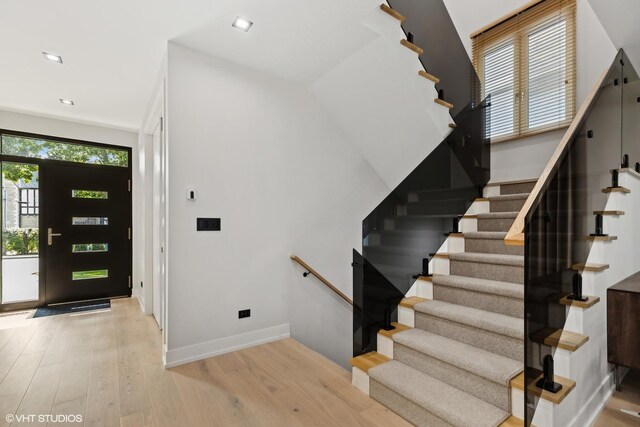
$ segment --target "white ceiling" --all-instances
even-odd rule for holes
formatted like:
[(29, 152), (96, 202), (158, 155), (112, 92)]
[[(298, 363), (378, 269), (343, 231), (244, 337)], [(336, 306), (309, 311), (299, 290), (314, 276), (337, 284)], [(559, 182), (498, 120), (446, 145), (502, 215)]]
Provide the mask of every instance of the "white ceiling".
[[(170, 40), (270, 74), (307, 85), (375, 37), (359, 23), (361, 16), (379, 4), (379, 0), (177, 0), (0, 0), (0, 108), (22, 111), (131, 129), (139, 128), (166, 50), (166, 42)], [(231, 24), (238, 14), (255, 22), (248, 34), (233, 28)], [(64, 64), (60, 65), (43, 60), (42, 50), (63, 56)], [(73, 99), (77, 105), (71, 107), (60, 104), (59, 98)]]
[(631, 61), (635, 69), (640, 73), (640, 1), (636, 0), (589, 0), (589, 2), (617, 49), (618, 48), (623, 48)]

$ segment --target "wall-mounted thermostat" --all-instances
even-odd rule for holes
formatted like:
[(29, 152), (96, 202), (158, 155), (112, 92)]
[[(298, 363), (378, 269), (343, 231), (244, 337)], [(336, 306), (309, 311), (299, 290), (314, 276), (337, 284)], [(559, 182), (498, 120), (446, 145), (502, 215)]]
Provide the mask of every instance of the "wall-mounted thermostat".
[(187, 187), (186, 192), (186, 196), (187, 200), (191, 201), (195, 201), (196, 199), (196, 188), (194, 187)]

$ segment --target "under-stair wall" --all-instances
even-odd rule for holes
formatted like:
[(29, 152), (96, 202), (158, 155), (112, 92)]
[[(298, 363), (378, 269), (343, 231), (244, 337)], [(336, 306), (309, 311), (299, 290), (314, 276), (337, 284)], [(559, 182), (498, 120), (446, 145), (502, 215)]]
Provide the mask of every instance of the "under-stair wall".
[[(563, 349), (556, 348), (554, 354), (556, 374), (576, 381), (576, 387), (562, 404), (552, 409), (547, 408), (547, 416), (551, 415), (554, 426), (578, 426), (591, 425), (615, 389), (613, 368), (607, 361), (607, 289), (640, 270), (640, 260), (635, 249), (640, 238), (640, 229), (637, 224), (640, 213), (640, 175), (632, 170), (620, 171), (620, 185), (629, 189), (630, 193), (609, 193), (604, 211), (624, 213), (619, 215), (606, 215), (604, 222), (606, 233), (618, 239), (610, 241), (605, 240), (592, 242), (587, 261), (588, 264), (607, 264), (609, 268), (600, 272), (583, 272), (584, 294), (599, 298), (598, 302), (587, 308), (572, 306), (566, 307), (567, 317), (564, 330), (581, 334), (589, 337), (588, 342), (575, 352)], [(534, 425), (546, 425), (537, 423), (544, 411), (540, 411), (533, 420)]]
[[(419, 46), (420, 42), (429, 43), (428, 39), (413, 36), (412, 27), (407, 24), (408, 19), (384, 2), (364, 21), (368, 27), (381, 34), (378, 46), (372, 43), (330, 73), (354, 80), (349, 88), (341, 88), (338, 99), (348, 93), (350, 104), (345, 107), (341, 101), (331, 101), (341, 105), (343, 114), (335, 120), (345, 120), (358, 114), (363, 100), (370, 104), (365, 110), (369, 119), (363, 129), (353, 125), (362, 121), (352, 119), (351, 130), (370, 135), (367, 139), (354, 135), (365, 156), (380, 175), (394, 189), (363, 221), (363, 257), (354, 252), (354, 354), (362, 354), (375, 348), (377, 327), (395, 317), (395, 309), (412, 285), (412, 276), (425, 274), (429, 257), (437, 251), (449, 232), (458, 233), (460, 219), (489, 179), (489, 157), (486, 127), (490, 104), (489, 100), (479, 102), (476, 96), (477, 79), (459, 39), (455, 38), (449, 42), (458, 47), (458, 62), (466, 64), (467, 77), (448, 83), (454, 86), (461, 85), (458, 98), (463, 105), (452, 120), (451, 113), (455, 108), (435, 86), (450, 76), (441, 79), (431, 74), (424, 64), (450, 60), (457, 55), (454, 48), (446, 55), (429, 54), (428, 60), (421, 58), (428, 53)], [(357, 63), (373, 52), (380, 54), (385, 46), (398, 54), (395, 64), (395, 74), (379, 77), (381, 88), (393, 87), (394, 93), (415, 84), (422, 85), (397, 97), (397, 104), (386, 104), (374, 113), (369, 112), (381, 90), (357, 82), (357, 75), (345, 71), (358, 69)], [(451, 25), (443, 5), (435, 14), (432, 10), (412, 9), (407, 11), (418, 14), (412, 21), (417, 29), (424, 25), (439, 26)], [(446, 126), (444, 141), (433, 143), (438, 133), (426, 131), (425, 125), (429, 125), (429, 117), (437, 127)], [(335, 88), (328, 87), (317, 96), (326, 100)], [(419, 113), (416, 124), (405, 121)], [(417, 144), (419, 155), (413, 150), (412, 141)], [(406, 166), (415, 167), (408, 175)], [(352, 89), (361, 87), (356, 95)], [(422, 105), (415, 107), (422, 98)], [(455, 28), (448, 29), (455, 34)]]
[(434, 82), (417, 74), (425, 69), (415, 52), (399, 43), (406, 37), (399, 20), (382, 11), (379, 6), (371, 9), (358, 25), (363, 25), (378, 35), (376, 39), (358, 51), (314, 82), (309, 88), (389, 187), (394, 188), (438, 145), (451, 130), (448, 125), (453, 122), (448, 108), (434, 102), (438, 95)]
[[(599, 411), (612, 390), (611, 369), (607, 358), (606, 289), (640, 269), (640, 262), (629, 254), (637, 237), (630, 224), (637, 220), (633, 196), (626, 184), (636, 186), (639, 175), (629, 170), (627, 163), (633, 166), (638, 159), (630, 159), (627, 153), (637, 151), (638, 140), (625, 138), (625, 122), (637, 121), (640, 113), (635, 104), (623, 101), (635, 87), (638, 77), (624, 52), (620, 51), (581, 108), (526, 204), (519, 214), (506, 239), (509, 244), (524, 243), (525, 253), (526, 372), (525, 378), (526, 422), (539, 426), (587, 425)], [(564, 386), (557, 392), (544, 391), (536, 385), (544, 364), (550, 356), (555, 362), (555, 381)], [(575, 283), (581, 283), (585, 301), (572, 301)], [(598, 223), (599, 217), (605, 222), (602, 230)]]

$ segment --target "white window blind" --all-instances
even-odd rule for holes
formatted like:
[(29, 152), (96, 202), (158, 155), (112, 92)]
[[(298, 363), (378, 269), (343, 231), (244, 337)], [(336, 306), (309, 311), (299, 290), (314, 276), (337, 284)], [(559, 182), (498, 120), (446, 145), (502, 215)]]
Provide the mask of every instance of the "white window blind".
[(473, 49), (474, 65), (481, 79), (483, 96), (491, 95), (491, 108), (488, 126), (492, 140), (504, 140), (568, 126), (575, 113), (575, 0), (544, 0), (473, 36)]

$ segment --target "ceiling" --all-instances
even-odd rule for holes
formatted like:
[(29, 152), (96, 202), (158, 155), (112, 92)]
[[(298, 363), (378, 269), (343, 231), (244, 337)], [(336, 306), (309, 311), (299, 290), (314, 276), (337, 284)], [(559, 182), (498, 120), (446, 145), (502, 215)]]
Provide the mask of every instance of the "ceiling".
[(588, 0), (592, 7), (612, 41), (617, 48), (623, 48), (631, 61), (635, 69), (640, 71), (640, 25), (637, 24), (640, 17), (640, 1), (636, 0)]
[[(314, 2), (295, 0), (75, 0), (0, 0), (0, 108), (27, 112), (130, 129), (139, 128), (164, 57), (169, 40), (284, 79), (307, 85), (373, 39), (374, 35), (359, 24), (362, 16), (379, 4), (379, 0), (326, 0)], [(254, 25), (247, 34), (230, 26), (237, 15), (254, 21)], [(44, 51), (62, 55), (63, 65), (46, 61), (42, 55)], [(60, 104), (59, 98), (71, 99), (76, 103), (73, 107)]]

